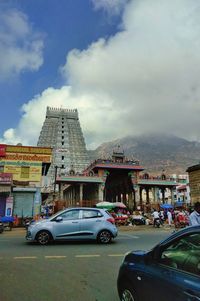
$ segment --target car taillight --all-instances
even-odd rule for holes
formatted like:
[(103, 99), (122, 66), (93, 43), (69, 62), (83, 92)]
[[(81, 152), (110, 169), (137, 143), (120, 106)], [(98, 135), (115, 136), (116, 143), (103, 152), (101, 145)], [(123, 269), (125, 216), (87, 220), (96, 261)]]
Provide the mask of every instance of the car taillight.
[(115, 224), (115, 219), (111, 217), (110, 217), (106, 219), (108, 220), (107, 221), (113, 224)]

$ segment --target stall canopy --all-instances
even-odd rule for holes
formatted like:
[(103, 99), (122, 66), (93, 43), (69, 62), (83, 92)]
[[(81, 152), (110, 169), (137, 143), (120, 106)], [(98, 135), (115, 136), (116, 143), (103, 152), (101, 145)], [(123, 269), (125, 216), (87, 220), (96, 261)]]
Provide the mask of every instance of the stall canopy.
[(103, 208), (107, 209), (111, 209), (116, 207), (114, 204), (114, 203), (103, 201), (104, 202), (100, 202), (96, 204), (97, 209), (98, 208), (100, 208), (105, 209)]
[(165, 204), (160, 205), (161, 208), (164, 209), (172, 209), (173, 207), (173, 205), (167, 203)]

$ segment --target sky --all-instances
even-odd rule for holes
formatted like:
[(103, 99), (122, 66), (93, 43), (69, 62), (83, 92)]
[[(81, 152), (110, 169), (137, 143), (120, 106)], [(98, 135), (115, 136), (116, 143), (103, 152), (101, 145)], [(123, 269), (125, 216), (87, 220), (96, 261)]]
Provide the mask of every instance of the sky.
[(13, 144), (36, 145), (45, 116), (47, 106), (78, 110), (80, 122), (88, 149), (94, 149), (102, 143), (124, 137), (152, 133), (172, 134), (190, 140), (200, 141), (200, 2), (196, 0), (61, 0), (0, 0), (0, 100), (1, 104), (0, 117), (0, 143)]

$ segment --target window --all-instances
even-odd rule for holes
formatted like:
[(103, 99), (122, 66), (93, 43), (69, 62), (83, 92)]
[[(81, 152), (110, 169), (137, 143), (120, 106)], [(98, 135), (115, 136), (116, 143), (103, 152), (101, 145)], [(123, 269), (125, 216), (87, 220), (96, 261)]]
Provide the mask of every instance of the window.
[(200, 233), (196, 233), (188, 235), (187, 235), (177, 240), (163, 251), (162, 252), (159, 262), (170, 267), (180, 270), (195, 274), (199, 276), (200, 276)]
[(93, 218), (102, 217), (102, 214), (97, 210), (83, 210), (82, 218)]
[(4, 172), (4, 166), (0, 166), (0, 172)]
[(29, 178), (30, 168), (31, 167), (21, 167), (21, 178), (28, 179)]
[(79, 219), (79, 210), (69, 210), (71, 211), (64, 212), (64, 213), (60, 215), (63, 219), (64, 220), (68, 220)]

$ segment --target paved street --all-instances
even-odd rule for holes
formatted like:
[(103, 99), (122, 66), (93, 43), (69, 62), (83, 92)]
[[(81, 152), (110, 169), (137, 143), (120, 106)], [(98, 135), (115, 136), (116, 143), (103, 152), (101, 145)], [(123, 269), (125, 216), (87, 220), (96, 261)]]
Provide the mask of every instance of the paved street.
[(1, 266), (0, 275), (1, 290), (0, 299), (2, 301), (56, 301), (60, 299), (64, 301), (118, 301), (116, 282), (119, 267), (125, 253), (130, 250), (135, 249), (149, 249), (159, 241), (169, 235), (173, 230), (167, 228), (155, 229), (151, 227), (127, 227), (119, 227), (119, 234), (118, 238), (108, 245), (100, 245), (93, 242), (66, 242), (54, 243), (47, 246), (40, 246), (36, 244), (28, 243), (24, 240), (25, 233), (24, 229), (14, 229), (11, 232), (7, 231), (0, 235), (0, 262)]

